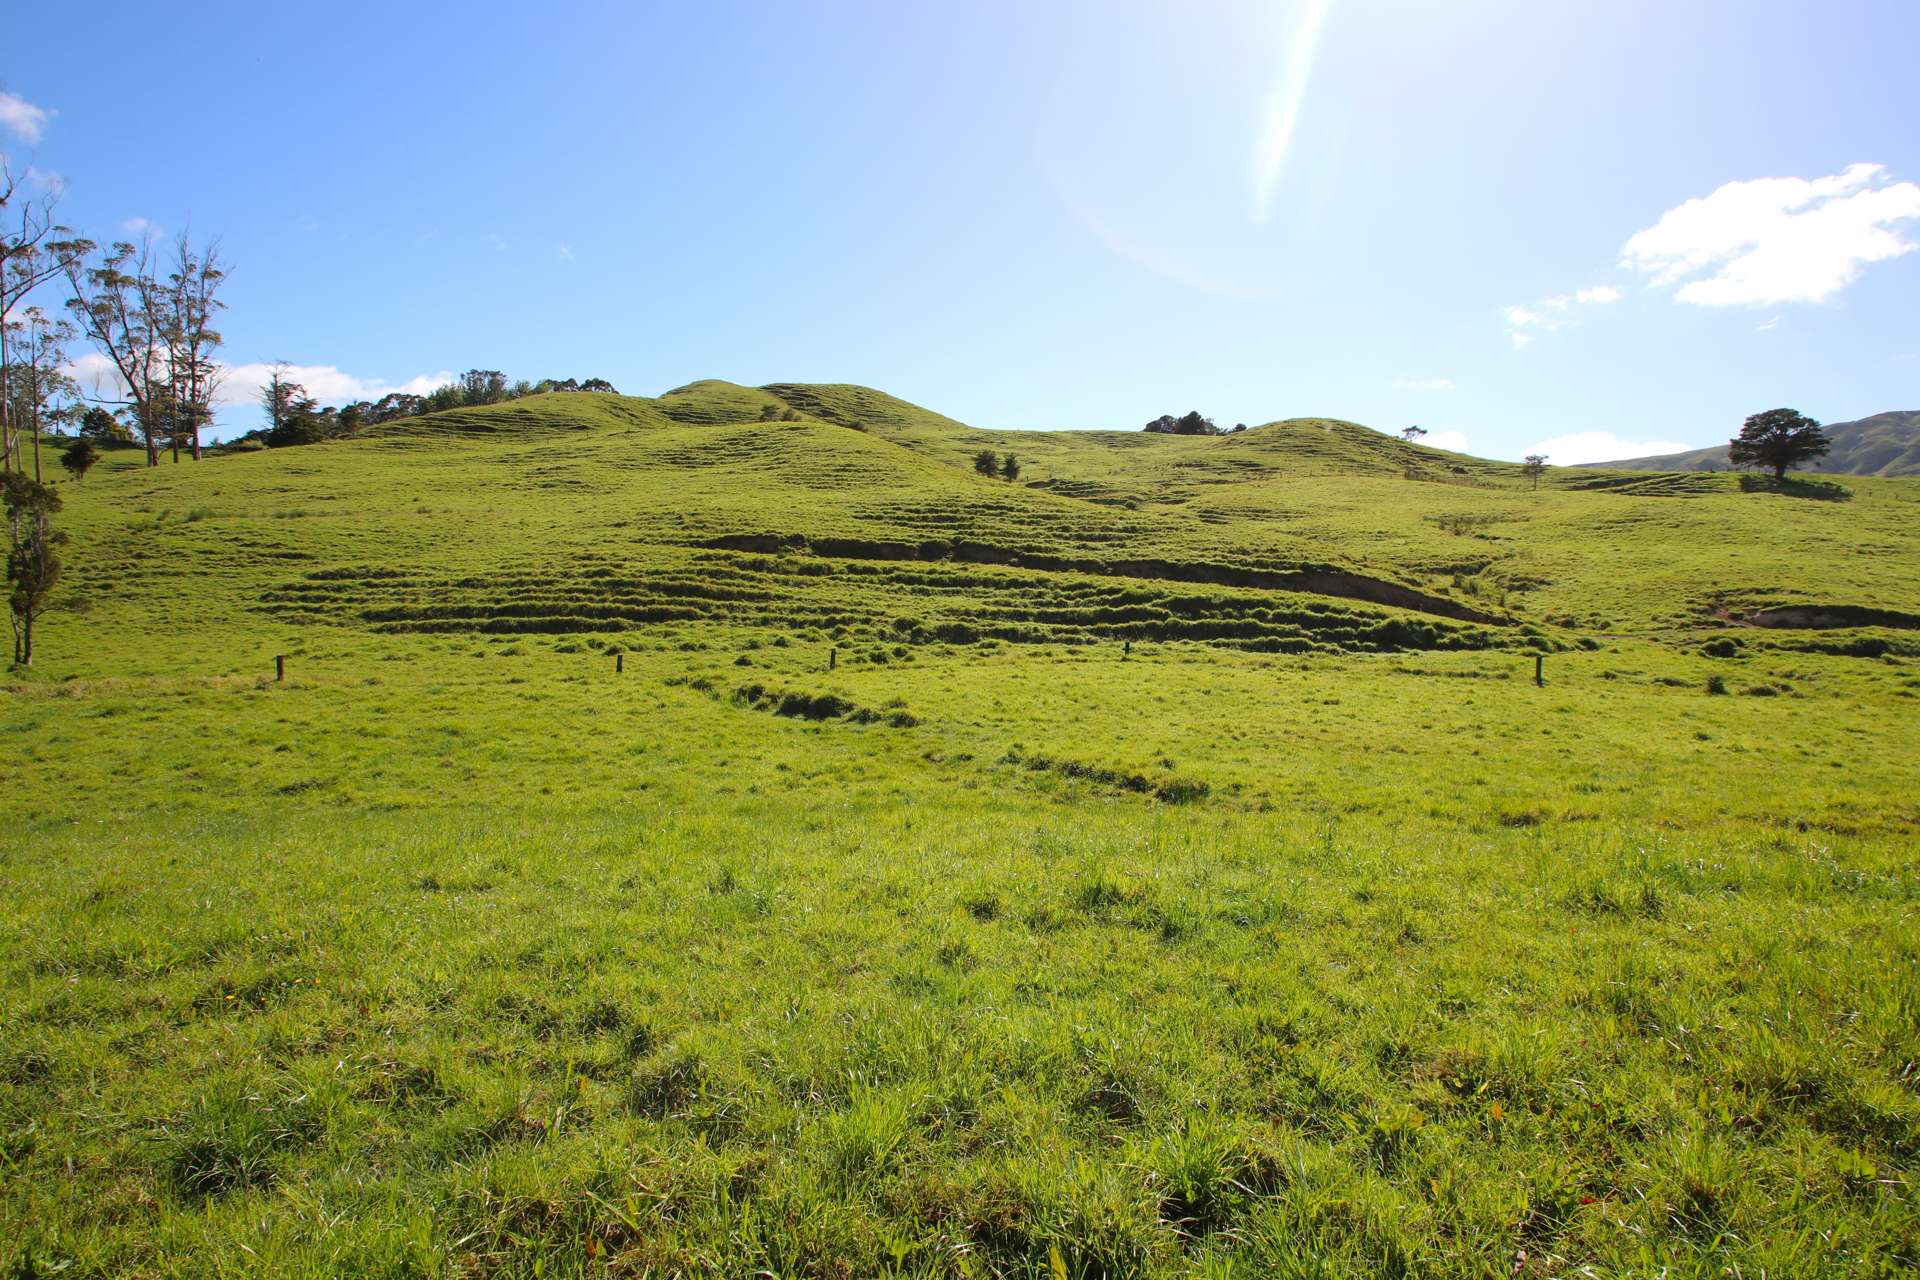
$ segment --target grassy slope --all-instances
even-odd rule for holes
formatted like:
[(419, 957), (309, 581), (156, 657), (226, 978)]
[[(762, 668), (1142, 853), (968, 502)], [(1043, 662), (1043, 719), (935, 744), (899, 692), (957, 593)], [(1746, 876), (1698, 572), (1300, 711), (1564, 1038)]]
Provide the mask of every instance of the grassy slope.
[[(181, 608), (176, 571), (184, 555), (223, 589), (194, 594), (193, 629), (209, 639), (230, 632), (209, 655), (216, 671), (257, 669), (257, 651), (328, 633), (285, 622), (363, 625), (368, 611), (413, 608), (417, 625), (517, 624), (495, 604), (527, 601), (536, 581), (559, 627), (586, 625), (595, 606), (628, 609), (632, 623), (659, 623), (661, 609), (728, 611), (711, 597), (689, 597), (685, 580), (724, 571), (762, 607), (732, 609), (774, 623), (787, 602), (794, 622), (860, 639), (882, 638), (898, 616), (1000, 628), (1010, 638), (1167, 638), (1208, 629), (1256, 646), (1293, 647), (1304, 639), (1352, 649), (1354, 631), (1405, 615), (1369, 604), (1234, 587), (1235, 574), (1337, 569), (1493, 615), (1583, 631), (1667, 632), (1715, 626), (1715, 609), (1840, 604), (1920, 615), (1920, 490), (1903, 483), (1859, 480), (1844, 503), (1745, 491), (1732, 475), (1665, 479), (1557, 470), (1534, 492), (1513, 468), (1406, 445), (1350, 424), (1294, 420), (1215, 440), (1120, 433), (983, 433), (862, 388), (782, 388), (783, 400), (818, 416), (796, 423), (753, 422), (770, 393), (705, 382), (658, 399), (556, 396), (395, 425), (353, 444), (243, 455), (197, 469), (116, 469), (71, 490), (70, 526), (93, 553), (75, 555), (71, 592), (90, 612), (47, 620), (47, 651), (85, 654), (59, 637), (62, 626), (154, 633), (103, 652), (96, 670), (142, 671)], [(918, 556), (923, 543), (971, 544), (960, 556), (1029, 561), (1043, 572), (989, 571), (946, 560), (938, 570), (875, 563), (867, 556)], [(700, 544), (752, 535), (841, 541), (836, 555), (769, 557)], [(980, 447), (1014, 451), (1026, 460), (1020, 485), (975, 476), (966, 464)], [(1483, 643), (1433, 619), (1436, 643)], [(346, 577), (356, 568), (414, 575), (390, 583)], [(1280, 621), (1247, 618), (1279, 604)]]
[[(67, 495), (75, 610), (49, 617), (36, 670), (0, 701), (10, 785), (0, 849), (0, 1248), (81, 1274), (597, 1274), (1272, 1275), (1900, 1274), (1920, 1253), (1915, 756), (1920, 686), (1907, 628), (1761, 632), (1709, 612), (1808, 601), (1920, 613), (1915, 485), (1861, 480), (1847, 502), (1741, 490), (1733, 478), (1553, 472), (1535, 493), (1509, 467), (1415, 449), (1344, 423), (1290, 421), (1225, 439), (978, 432), (866, 389), (705, 384), (654, 400), (561, 396), (398, 424), (360, 442), (145, 470), (117, 458)], [(1340, 567), (1520, 619), (1484, 629), (1351, 599), (1134, 574), (1159, 569)], [(1120, 567), (1121, 574), (916, 556), (930, 538)], [(984, 480), (966, 467), (978, 447), (1020, 452), (1030, 485)], [(719, 537), (803, 534), (809, 546), (760, 551), (701, 546)], [(1558, 651), (1535, 689), (1522, 625)], [(752, 422), (768, 402), (810, 415), (793, 425)], [(286, 685), (263, 678), (275, 651), (294, 655)]]
[[(1882, 413), (1853, 422), (1828, 424), (1825, 429), (1831, 446), (1830, 453), (1806, 468), (1815, 473), (1861, 476), (1902, 477), (1920, 476), (1920, 411)], [(1652, 471), (1723, 471), (1729, 468), (1726, 447), (1721, 445), (1681, 453), (1586, 465), (1616, 469)]]

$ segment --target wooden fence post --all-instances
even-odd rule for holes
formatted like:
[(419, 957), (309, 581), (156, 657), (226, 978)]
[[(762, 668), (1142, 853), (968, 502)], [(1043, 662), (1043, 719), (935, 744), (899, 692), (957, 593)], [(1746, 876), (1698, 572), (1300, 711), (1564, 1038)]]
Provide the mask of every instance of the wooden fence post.
[(1535, 682), (1537, 687), (1544, 687), (1544, 655), (1536, 654), (1536, 665)]
[(624, 669), (624, 653), (616, 654), (616, 674), (622, 673)]
[(834, 670), (837, 665), (837, 647), (830, 647), (829, 654), (829, 671)]
[(276, 671), (276, 681), (284, 682), (285, 676), (285, 666), (286, 660), (285, 655), (276, 655), (275, 659)]

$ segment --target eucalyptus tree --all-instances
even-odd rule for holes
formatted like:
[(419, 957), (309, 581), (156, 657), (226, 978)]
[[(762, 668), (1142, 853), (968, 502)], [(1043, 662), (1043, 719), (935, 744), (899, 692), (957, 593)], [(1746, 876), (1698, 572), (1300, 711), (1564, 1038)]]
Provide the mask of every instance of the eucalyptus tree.
[[(42, 190), (38, 195), (13, 174), (4, 157), (0, 155), (0, 319), (16, 316), (25, 300), (41, 285), (66, 271), (93, 246), (77, 238), (53, 217), (58, 191)], [(13, 395), (14, 333), (8, 324), (0, 323), (0, 386), (10, 393), (0, 396), (0, 471), (11, 471), (18, 453), (20, 424), (14, 413)]]
[(33, 476), (36, 481), (42, 480), (40, 445), (43, 426), (72, 414), (79, 391), (73, 379), (66, 372), (68, 344), (76, 337), (73, 327), (64, 320), (48, 317), (38, 306), (30, 306), (0, 323), (11, 351), (3, 395), (13, 427), (6, 469), (27, 469), (22, 453), (22, 434), (31, 434)]
[(81, 330), (113, 370), (146, 449), (148, 466), (158, 465), (161, 444), (167, 443), (178, 462), (182, 440), (190, 440), (193, 458), (200, 459), (199, 431), (209, 421), (222, 370), (213, 356), (222, 338), (211, 322), (224, 307), (217, 293), (227, 274), (215, 241), (196, 251), (184, 234), (163, 262), (150, 235), (137, 244), (125, 240), (72, 259), (65, 270), (73, 295), (68, 304)]
[[(146, 451), (148, 466), (158, 466), (160, 441), (167, 421), (170, 384), (164, 316), (154, 274), (152, 241), (150, 236), (138, 244), (121, 240), (69, 263), (66, 274), (73, 295), (67, 304), (81, 331), (111, 367)], [(96, 387), (96, 397), (104, 398), (104, 389)]]
[(228, 272), (220, 259), (218, 240), (210, 240), (203, 249), (196, 251), (185, 233), (176, 240), (161, 294), (162, 332), (166, 348), (169, 400), (174, 415), (173, 450), (177, 462), (181, 435), (187, 435), (194, 461), (202, 459), (201, 429), (211, 421), (213, 402), (224, 371), (213, 355), (223, 340), (211, 323), (225, 305), (216, 295)]

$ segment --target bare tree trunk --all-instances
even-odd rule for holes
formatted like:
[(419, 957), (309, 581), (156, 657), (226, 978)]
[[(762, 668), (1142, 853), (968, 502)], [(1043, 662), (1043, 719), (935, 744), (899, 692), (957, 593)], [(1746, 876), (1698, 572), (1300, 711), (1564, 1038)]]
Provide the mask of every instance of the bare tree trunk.
[[(12, 471), (12, 457), (14, 442), (10, 368), (10, 345), (7, 339), (4, 317), (0, 315), (0, 475)], [(4, 269), (4, 262), (0, 260), (0, 269)]]

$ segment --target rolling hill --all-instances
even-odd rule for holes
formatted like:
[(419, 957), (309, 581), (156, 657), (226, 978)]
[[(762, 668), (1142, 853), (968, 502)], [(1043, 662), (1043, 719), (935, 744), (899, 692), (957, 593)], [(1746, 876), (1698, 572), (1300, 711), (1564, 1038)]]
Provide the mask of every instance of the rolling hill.
[[(66, 489), (74, 540), (67, 610), (45, 620), (45, 653), (84, 654), (61, 631), (148, 630), (191, 598), (202, 631), (248, 636), (213, 653), (369, 629), (387, 634), (611, 634), (740, 626), (859, 638), (864, 644), (965, 637), (1011, 642), (1187, 639), (1257, 651), (1563, 646), (1604, 630), (1687, 633), (1772, 609), (1854, 607), (1894, 618), (1920, 614), (1920, 523), (1911, 486), (1866, 480), (1841, 503), (1745, 492), (1732, 474), (1671, 480), (1553, 468), (1536, 490), (1517, 467), (1415, 446), (1346, 421), (1287, 419), (1224, 437), (978, 430), (871, 389), (839, 385), (738, 386), (708, 380), (650, 398), (565, 393), (402, 420), (334, 444), (233, 454), (195, 467), (113, 465)], [(1017, 483), (976, 475), (970, 461), (983, 448), (1022, 459)], [(149, 636), (117, 646), (113, 666), (165, 648)], [(762, 421), (769, 408), (798, 421)]]
[[(1824, 429), (1831, 445), (1831, 453), (1804, 469), (1823, 474), (1894, 477), (1920, 476), (1920, 411), (1886, 412), (1855, 421), (1827, 424)], [(1725, 444), (1680, 453), (1610, 462), (1579, 464), (1590, 468), (1626, 470), (1694, 472), (1730, 470)]]
[[(128, 450), (59, 488), (66, 571), (28, 667), (0, 683), (0, 1270), (12, 1275), (1073, 1277), (1906, 1275), (1920, 1224), (1920, 942), (1912, 765), (1920, 740), (1920, 480), (1773, 485), (1750, 476), (1519, 467), (1413, 446), (1348, 421), (1288, 418), (1224, 437), (981, 431), (867, 387), (705, 382), (651, 397), (557, 394), (391, 422), (352, 439), (147, 468)], [(980, 449), (1021, 459), (1017, 481), (974, 471)]]

